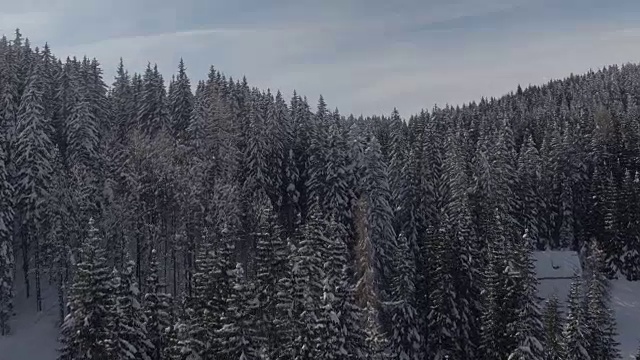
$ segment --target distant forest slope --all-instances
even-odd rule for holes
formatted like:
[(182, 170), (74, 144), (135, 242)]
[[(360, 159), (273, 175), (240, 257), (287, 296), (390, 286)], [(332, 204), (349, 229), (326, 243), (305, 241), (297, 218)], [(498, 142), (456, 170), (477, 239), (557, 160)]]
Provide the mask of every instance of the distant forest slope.
[[(25, 281), (26, 296), (41, 310), (43, 281), (57, 284), (62, 334), (61, 358), (124, 358), (180, 359), (186, 354), (196, 358), (363, 359), (378, 355), (393, 359), (449, 358), (454, 359), (503, 359), (512, 354), (585, 351), (606, 360), (615, 350), (605, 275), (640, 278), (640, 189), (639, 182), (640, 66), (616, 66), (517, 91), (498, 99), (486, 99), (459, 107), (434, 108), (403, 120), (395, 109), (389, 116), (358, 118), (332, 111), (321, 96), (313, 113), (306, 98), (296, 94), (290, 99), (233, 79), (212, 67), (207, 78), (192, 85), (182, 60), (167, 89), (159, 68), (149, 65), (142, 74), (130, 74), (121, 62), (115, 79), (104, 79), (97, 59), (57, 59), (48, 47), (34, 49), (18, 31), (13, 40), (0, 39), (0, 326), (3, 334), (10, 331), (14, 283)], [(537, 303), (531, 253), (535, 249), (583, 248), (588, 256), (589, 278), (574, 283), (573, 305), (586, 293), (591, 316), (574, 306), (567, 326), (542, 325), (541, 304)]]

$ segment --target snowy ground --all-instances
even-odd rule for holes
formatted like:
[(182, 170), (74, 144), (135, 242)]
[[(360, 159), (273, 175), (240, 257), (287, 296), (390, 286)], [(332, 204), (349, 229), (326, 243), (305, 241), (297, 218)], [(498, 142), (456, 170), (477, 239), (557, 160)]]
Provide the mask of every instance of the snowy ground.
[[(612, 281), (611, 299), (613, 308), (616, 314), (620, 346), (624, 360), (632, 358), (637, 352), (640, 345), (640, 281), (631, 282), (621, 279)], [(554, 293), (562, 303), (567, 300), (571, 279), (575, 269), (579, 269), (579, 261), (576, 252), (552, 251), (536, 252), (536, 270), (540, 280), (539, 293), (541, 297), (547, 298)]]
[[(16, 316), (12, 320), (12, 326), (13, 334), (5, 337), (0, 337), (0, 360), (55, 360), (57, 356), (59, 330), (57, 324), (57, 304), (55, 287), (48, 287), (45, 280), (43, 284), (43, 311), (39, 313), (35, 310), (35, 298), (26, 299), (25, 287), (19, 287), (16, 294), (15, 305)], [(640, 344), (640, 282), (629, 282), (625, 280), (613, 280), (612, 285), (612, 304), (616, 314), (619, 336), (620, 347), (623, 354), (623, 359), (630, 359), (637, 351)], [(577, 254), (571, 252), (549, 251), (536, 253), (536, 269), (540, 282), (539, 293), (541, 297), (546, 298), (555, 293), (562, 303), (567, 299), (571, 278), (575, 270), (581, 271)]]
[(640, 281), (631, 282), (624, 280), (613, 280), (612, 299), (612, 304), (616, 313), (619, 336), (619, 340), (623, 354), (623, 359), (627, 359), (632, 358), (637, 353), (640, 342)]
[[(47, 284), (44, 278), (42, 287), (43, 295), (43, 312), (36, 312), (36, 306), (35, 297), (26, 298), (26, 292), (23, 286), (18, 287), (14, 304), (16, 316), (11, 319), (12, 334), (4, 337), (0, 336), (0, 360), (55, 360), (57, 356), (59, 329), (57, 325), (57, 304), (55, 287)], [(21, 282), (18, 275), (17, 283)]]

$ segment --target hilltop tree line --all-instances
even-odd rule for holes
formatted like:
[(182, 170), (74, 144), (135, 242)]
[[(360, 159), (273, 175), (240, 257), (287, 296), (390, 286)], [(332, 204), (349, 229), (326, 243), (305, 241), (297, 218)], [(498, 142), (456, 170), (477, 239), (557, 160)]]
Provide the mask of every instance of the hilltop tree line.
[[(61, 333), (60, 359), (508, 359), (616, 359), (615, 325), (608, 298), (609, 277), (640, 278), (640, 188), (638, 182), (640, 143), (640, 67), (631, 64), (587, 73), (459, 107), (436, 108), (403, 119), (395, 108), (389, 116), (365, 117), (344, 116), (320, 98), (313, 110), (306, 98), (295, 93), (287, 101), (280, 92), (263, 91), (211, 68), (207, 78), (192, 85), (182, 61), (167, 85), (157, 66), (148, 65), (143, 74), (129, 73), (121, 60), (112, 84), (107, 86), (97, 59), (56, 58), (47, 45), (35, 49), (17, 30), (13, 40), (0, 40), (0, 330), (9, 334), (16, 286), (24, 287), (36, 310), (42, 311), (43, 286), (57, 288)], [(557, 298), (544, 305), (537, 297), (532, 253), (537, 249), (584, 249), (586, 272), (573, 283), (566, 316), (561, 316)]]

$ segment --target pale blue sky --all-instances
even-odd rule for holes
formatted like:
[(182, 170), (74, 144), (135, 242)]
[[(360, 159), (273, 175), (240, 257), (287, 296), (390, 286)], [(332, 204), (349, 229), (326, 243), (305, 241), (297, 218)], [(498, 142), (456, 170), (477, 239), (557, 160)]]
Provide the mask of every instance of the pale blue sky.
[(16, 26), (38, 46), (48, 41), (58, 56), (71, 55), (97, 57), (104, 66), (106, 83), (111, 83), (115, 67), (121, 55), (130, 71), (141, 71), (148, 61), (156, 62), (167, 78), (174, 72), (180, 57), (184, 58), (192, 80), (204, 78), (211, 63), (234, 79), (246, 75), (251, 85), (281, 90), (288, 95), (295, 89), (315, 102), (320, 93), (343, 113), (370, 114), (389, 113), (395, 105), (406, 116), (437, 104), (459, 104), (485, 96), (498, 96), (515, 88), (517, 84), (540, 84), (548, 80), (610, 64), (640, 61), (640, 1), (634, 0), (317, 0), (125, 0), (103, 1), (79, 0), (0, 0), (0, 33), (12, 33)]

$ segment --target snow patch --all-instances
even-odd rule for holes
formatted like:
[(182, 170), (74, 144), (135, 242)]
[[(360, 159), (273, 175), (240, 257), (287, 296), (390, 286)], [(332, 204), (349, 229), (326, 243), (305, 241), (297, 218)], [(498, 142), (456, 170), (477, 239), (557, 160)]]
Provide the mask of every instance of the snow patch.
[(567, 278), (571, 279), (575, 273), (581, 274), (581, 263), (578, 253), (573, 251), (539, 251), (534, 253), (534, 259), (537, 277), (541, 280), (546, 279), (558, 279)]
[[(581, 274), (581, 263), (577, 252), (569, 251), (541, 251), (534, 253), (537, 277), (539, 280), (538, 295), (546, 300), (553, 295), (557, 296), (562, 312), (565, 310), (572, 278), (575, 272)], [(616, 279), (611, 282), (611, 305), (616, 315), (618, 338), (623, 359), (635, 358), (640, 341), (640, 334), (637, 329), (640, 322), (640, 281), (632, 282), (622, 279)]]
[(638, 329), (640, 322), (640, 281), (631, 282), (623, 279), (612, 280), (612, 287), (611, 298), (612, 306), (616, 314), (617, 327), (619, 335), (618, 340), (621, 344), (620, 348), (624, 359), (634, 358), (640, 343), (640, 333)]
[[(57, 349), (61, 346), (58, 341), (59, 333), (59, 328), (57, 324), (57, 294), (56, 287), (47, 283), (47, 278), (43, 277), (42, 285), (43, 311), (37, 313), (36, 306), (35, 292), (32, 288), (31, 298), (26, 298), (26, 289), (19, 273), (16, 279), (17, 288), (14, 303), (14, 310), (16, 315), (12, 318), (10, 324), (12, 332), (9, 336), (0, 337), (0, 360), (55, 360), (58, 355)], [(32, 287), (35, 283), (32, 279)]]

